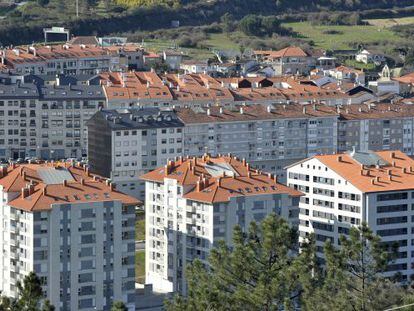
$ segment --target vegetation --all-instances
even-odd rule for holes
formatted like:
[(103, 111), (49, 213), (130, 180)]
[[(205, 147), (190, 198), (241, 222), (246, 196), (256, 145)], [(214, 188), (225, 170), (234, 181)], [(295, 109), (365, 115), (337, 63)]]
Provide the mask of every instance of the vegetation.
[(178, 310), (293, 310), (299, 303), (302, 310), (334, 310), (355, 311), (382, 310), (388, 307), (397, 306), (413, 298), (411, 291), (381, 276), (388, 264), (392, 262), (396, 249), (387, 249), (366, 225), (350, 230), (349, 238), (341, 237), (341, 249), (336, 249), (328, 240), (324, 246), (325, 268), (321, 269), (318, 263), (313, 235), (309, 237), (309, 242), (302, 245), (302, 251), (296, 256), (291, 255), (297, 251), (296, 232), (292, 230), (284, 220), (273, 214), (269, 216), (259, 225), (252, 223), (248, 232), (244, 234), (239, 226), (234, 229), (233, 248), (230, 248), (222, 243), (211, 252), (207, 267), (198, 259), (187, 267), (188, 293), (187, 297), (177, 296), (171, 301), (167, 302), (167, 310), (173, 311)]
[(127, 311), (128, 309), (124, 303), (120, 301), (115, 301), (112, 306), (111, 309), (111, 311)]
[(143, 251), (138, 251), (140, 252), (136, 252), (135, 259), (135, 272), (136, 282), (140, 283), (144, 283), (145, 281), (145, 252)]
[(23, 280), (23, 282), (18, 282), (16, 286), (18, 290), (18, 298), (16, 299), (4, 297), (0, 297), (0, 311), (13, 310), (38, 311), (40, 306), (42, 311), (52, 311), (56, 309), (47, 299), (42, 302), (43, 298), (43, 293), (41, 285), (42, 284), (40, 279), (34, 272), (30, 272)]
[(145, 240), (145, 215), (144, 211), (138, 211), (136, 214), (135, 234), (135, 240), (138, 241)]

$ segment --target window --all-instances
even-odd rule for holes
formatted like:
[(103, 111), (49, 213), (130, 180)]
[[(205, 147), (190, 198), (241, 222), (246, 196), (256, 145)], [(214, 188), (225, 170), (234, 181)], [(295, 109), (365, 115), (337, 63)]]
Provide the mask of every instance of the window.
[(399, 193), (394, 193), (378, 194), (377, 197), (377, 201), (381, 201), (398, 200), (404, 200), (408, 198), (408, 193), (406, 192), (401, 192)]

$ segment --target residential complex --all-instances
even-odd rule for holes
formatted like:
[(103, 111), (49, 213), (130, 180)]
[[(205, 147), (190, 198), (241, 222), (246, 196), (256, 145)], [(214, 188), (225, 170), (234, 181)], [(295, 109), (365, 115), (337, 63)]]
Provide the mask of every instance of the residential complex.
[(339, 239), (340, 235), (348, 236), (350, 227), (359, 225), (363, 222), (367, 223), (374, 233), (381, 237), (383, 243), (389, 246), (399, 245), (397, 257), (387, 268), (386, 276), (392, 276), (397, 272), (401, 273), (401, 280), (410, 280), (414, 273), (411, 262), (414, 255), (414, 241), (412, 237), (412, 229), (414, 218), (414, 160), (400, 151), (380, 151), (376, 152), (368, 151), (354, 151), (347, 153), (324, 155), (319, 155), (303, 160), (288, 167), (288, 186), (305, 193), (300, 202), (299, 225), (300, 241), (304, 240), (311, 233), (315, 234), (317, 249), (320, 257), (323, 249), (324, 242), (329, 239), (335, 246), (339, 246)]
[(251, 221), (260, 221), (270, 213), (277, 213), (293, 224), (297, 224), (297, 204), (302, 193), (277, 182), (276, 176), (257, 170), (253, 170), (248, 162), (232, 156), (224, 156), (212, 157), (207, 154), (201, 157), (179, 157), (141, 177), (145, 182), (146, 238), (146, 283), (151, 283), (156, 289), (186, 293), (185, 266), (197, 258), (206, 263), (210, 250), (222, 239), (231, 246), (233, 229), (236, 224), (246, 231)]
[(0, 171), (0, 191), (1, 195), (0, 226), (1, 233), (0, 248), (2, 255), (0, 259), (0, 290), (2, 294), (11, 297), (17, 297), (16, 283), (33, 271), (40, 277), (45, 296), (58, 310), (109, 310), (114, 300), (123, 301), (133, 311), (135, 307), (135, 274), (134, 266), (135, 242), (135, 207), (139, 204), (137, 200), (115, 190), (114, 185), (97, 176), (92, 176), (87, 168), (72, 164), (46, 163), (3, 166)]

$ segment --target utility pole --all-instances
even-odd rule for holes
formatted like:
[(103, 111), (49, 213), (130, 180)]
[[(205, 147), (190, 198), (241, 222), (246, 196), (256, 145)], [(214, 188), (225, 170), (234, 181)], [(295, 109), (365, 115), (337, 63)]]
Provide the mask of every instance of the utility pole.
[(76, 0), (76, 17), (79, 18), (79, 0)]

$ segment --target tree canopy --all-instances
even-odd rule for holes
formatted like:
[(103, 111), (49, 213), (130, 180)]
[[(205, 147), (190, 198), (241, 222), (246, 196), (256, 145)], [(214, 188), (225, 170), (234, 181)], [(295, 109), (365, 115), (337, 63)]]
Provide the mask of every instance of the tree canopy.
[(208, 262), (195, 261), (186, 268), (187, 287), (187, 296), (177, 296), (171, 301), (167, 301), (167, 310), (173, 311), (184, 310), (281, 310), (294, 310), (299, 304), (302, 310), (322, 311), (335, 310), (372, 311), (400, 305), (413, 298), (411, 291), (403, 287), (393, 279), (387, 279), (382, 274), (393, 261), (396, 253), (396, 249), (387, 249), (365, 224), (358, 228), (351, 228), (349, 237), (340, 237), (341, 248), (336, 248), (328, 241), (324, 248), (324, 266), (320, 266), (316, 251), (314, 237), (310, 235), (308, 241), (300, 246), (302, 251), (298, 252), (297, 237), (296, 231), (290, 228), (286, 221), (273, 214), (269, 216), (260, 224), (252, 223), (247, 233), (243, 232), (239, 226), (235, 227), (232, 247), (221, 242), (211, 253)]

